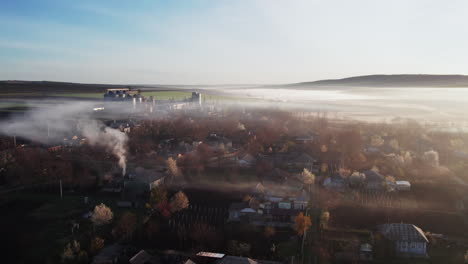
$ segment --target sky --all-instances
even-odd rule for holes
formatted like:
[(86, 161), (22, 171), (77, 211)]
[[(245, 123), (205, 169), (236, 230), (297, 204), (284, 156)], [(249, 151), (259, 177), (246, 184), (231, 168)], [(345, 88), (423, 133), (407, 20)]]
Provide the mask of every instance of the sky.
[(289, 1), (263, 0), (176, 0), (172, 1), (84, 0), (1, 0), (0, 5), (0, 80), (40, 80), (124, 84), (272, 84), (289, 83), (374, 74), (468, 74), (468, 1), (462, 0), (435, 1), (427, 0), (340, 0), (293, 0)]

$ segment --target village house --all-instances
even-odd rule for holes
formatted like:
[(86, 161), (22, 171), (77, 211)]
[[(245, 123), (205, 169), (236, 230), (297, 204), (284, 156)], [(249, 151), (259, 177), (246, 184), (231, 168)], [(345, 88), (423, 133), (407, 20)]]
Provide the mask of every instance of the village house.
[(244, 168), (250, 168), (254, 166), (256, 162), (256, 158), (250, 154), (248, 153), (246, 154), (245, 154), (239, 158), (238, 163), (239, 167)]
[(165, 175), (162, 173), (154, 170), (150, 170), (140, 167), (135, 168), (135, 173), (131, 174), (128, 175), (129, 181), (132, 181), (142, 185), (143, 188), (149, 191), (154, 188), (163, 184), (165, 179)]
[(365, 176), (365, 182), (366, 189), (375, 191), (379, 191), (384, 190), (385, 186), (385, 177), (381, 174), (380, 173), (373, 170), (368, 170), (363, 172)]
[(82, 145), (86, 142), (86, 138), (79, 138), (78, 136), (74, 135), (73, 137), (69, 138), (64, 138), (63, 141), (63, 145), (67, 147), (74, 147)]
[(293, 203), (293, 208), (296, 209), (300, 210), (304, 210), (307, 208), (309, 200), (309, 195), (304, 189), (299, 196), (292, 198), (291, 199)]
[(261, 188), (265, 197), (275, 197), (286, 198), (295, 197), (299, 196), (304, 188), (304, 184), (302, 180), (289, 174), (284, 174), (280, 171), (276, 171), (275, 175), (271, 178), (264, 180), (255, 187), (257, 188)]
[(219, 152), (218, 151), (217, 156), (209, 158), (207, 162), (207, 167), (216, 168), (229, 168), (236, 167), (239, 165), (238, 154), (237, 152)]
[(381, 234), (393, 244), (394, 249), (396, 256), (409, 257), (426, 257), (427, 255), (426, 249), (429, 241), (423, 231), (418, 227), (412, 224), (396, 223), (391, 223), (387, 224), (379, 225), (378, 229)]
[(280, 264), (280, 262), (253, 259), (245, 257), (235, 256), (226, 255), (221, 253), (205, 252), (199, 252), (194, 256), (190, 258), (194, 260), (193, 261), (189, 259), (185, 262), (181, 263), (188, 264), (193, 264), (197, 263), (202, 264)]
[(262, 226), (266, 225), (286, 227), (291, 227), (295, 216), (306, 209), (309, 201), (309, 194), (304, 190), (295, 190), (297, 191), (279, 189), (281, 190), (274, 192), (276, 188), (266, 188), (269, 191), (265, 192), (265, 188), (259, 183), (256, 187), (254, 192), (258, 198), (252, 197), (249, 202), (232, 203), (229, 209), (228, 222), (239, 222), (241, 221)]
[(323, 182), (323, 186), (328, 189), (331, 189), (337, 191), (343, 192), (347, 186), (345, 179), (343, 175), (339, 173), (336, 173), (331, 176), (326, 178)]
[(323, 244), (330, 252), (335, 260), (339, 263), (345, 262), (348, 263), (360, 263), (372, 260), (373, 252), (372, 246), (369, 242), (373, 240), (373, 236), (371, 231), (362, 229), (333, 228), (327, 227), (322, 230)]
[(111, 180), (111, 181), (104, 184), (101, 190), (102, 192), (111, 193), (121, 193), (123, 189), (123, 179), (119, 178)]
[(144, 250), (140, 250), (140, 251), (131, 258), (130, 257), (129, 263), (132, 264), (154, 264), (159, 263), (158, 259), (155, 257), (151, 255)]
[(290, 175), (291, 174), (286, 171), (282, 170), (278, 168), (274, 168), (273, 170), (268, 171), (264, 173), (263, 177), (263, 181), (264, 183), (268, 182), (275, 183), (275, 184), (284, 182)]
[(131, 203), (133, 207), (138, 205), (143, 202), (152, 189), (163, 184), (164, 184), (166, 178), (164, 174), (156, 171), (150, 170), (146, 170), (140, 167), (135, 170), (135, 173), (128, 173), (128, 179), (124, 181), (124, 187), (122, 191), (122, 197), (124, 200), (124, 202)]
[(373, 252), (372, 245), (368, 243), (364, 243), (360, 245), (360, 249), (359, 254), (361, 260), (364, 261), (371, 261), (373, 258)]
[(62, 146), (61, 145), (58, 145), (49, 147), (48, 148), (47, 150), (50, 152), (57, 152), (61, 150), (62, 148)]
[(395, 181), (395, 187), (397, 191), (409, 191), (411, 190), (411, 186), (410, 182), (406, 181)]
[(305, 168), (309, 170), (310, 171), (314, 171), (314, 168), (318, 167), (317, 166), (317, 160), (305, 153), (299, 153), (292, 157), (288, 162), (288, 167), (291, 169), (297, 169), (301, 170)]
[(241, 217), (252, 213), (257, 213), (257, 211), (250, 208), (248, 203), (246, 202), (242, 202), (238, 203), (232, 203), (229, 208), (228, 211), (228, 222), (236, 222), (241, 221)]
[(292, 171), (297, 171), (302, 170), (306, 168), (310, 171), (314, 171), (318, 166), (317, 160), (305, 153), (299, 152), (288, 152), (284, 153), (270, 153), (263, 156), (264, 160), (268, 161), (275, 167)]
[(294, 138), (294, 142), (297, 144), (306, 144), (313, 143), (316, 137), (315, 135), (306, 135), (304, 136), (298, 136)]
[(101, 249), (99, 252), (93, 259), (91, 263), (94, 264), (111, 264), (122, 263), (127, 260), (129, 259), (126, 253), (127, 253), (128, 249), (124, 246), (119, 244), (114, 244)]
[(233, 145), (232, 144), (232, 140), (222, 136), (220, 136), (214, 133), (211, 133), (207, 138), (205, 143), (206, 143), (212, 147), (215, 149), (213, 150), (220, 150), (224, 151), (227, 150), (232, 149)]
[(133, 121), (123, 120), (114, 120), (109, 126), (112, 128), (120, 130), (122, 132), (126, 133), (130, 133), (131, 129), (134, 125)]

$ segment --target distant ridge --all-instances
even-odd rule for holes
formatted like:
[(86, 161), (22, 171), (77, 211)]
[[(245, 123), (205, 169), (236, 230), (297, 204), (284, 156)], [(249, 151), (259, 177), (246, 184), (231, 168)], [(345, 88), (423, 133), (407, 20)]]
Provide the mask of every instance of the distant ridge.
[(6, 80), (4, 81), (0, 81), (0, 93), (24, 93), (37, 92), (41, 93), (60, 92), (103, 92), (105, 88), (122, 87), (126, 87), (123, 85), (95, 84), (88, 84), (65, 82), (43, 81), (32, 81), (10, 80)]
[[(244, 89), (261, 87), (270, 88), (308, 88), (348, 87), (422, 87), (468, 87), (468, 75), (441, 75), (419, 74), (396, 74), (394, 75), (372, 75), (358, 76), (339, 79), (333, 79), (278, 85), (245, 85)], [(103, 92), (105, 88), (122, 87), (157, 89), (192, 88), (217, 87), (217, 85), (167, 85), (147, 84), (143, 85), (139, 84), (117, 85), (113, 84), (93, 84), (65, 82), (43, 81), (0, 80), (0, 93), (19, 92), (82, 92)], [(221, 85), (225, 87), (229, 87), (229, 85)]]
[(439, 75), (417, 74), (400, 74), (396, 75), (373, 75), (359, 76), (340, 79), (319, 80), (319, 81), (295, 83), (288, 86), (292, 87), (327, 87), (329, 86), (354, 87), (358, 86), (363, 87), (468, 87), (468, 75)]

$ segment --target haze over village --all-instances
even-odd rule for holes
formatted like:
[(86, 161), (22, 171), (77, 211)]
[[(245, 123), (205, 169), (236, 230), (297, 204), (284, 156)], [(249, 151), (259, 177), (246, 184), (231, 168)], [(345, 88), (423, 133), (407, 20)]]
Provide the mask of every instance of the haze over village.
[(466, 56), (465, 1), (402, 1), (202, 1), (19, 1), (0, 3), (0, 206), (3, 212), (0, 224), (2, 263), (189, 264), (441, 263), (468, 263), (468, 81)]

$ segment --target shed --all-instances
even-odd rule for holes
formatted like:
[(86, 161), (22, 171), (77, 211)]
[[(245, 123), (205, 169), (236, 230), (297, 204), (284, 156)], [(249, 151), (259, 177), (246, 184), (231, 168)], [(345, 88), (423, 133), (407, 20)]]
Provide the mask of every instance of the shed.
[(396, 186), (396, 189), (399, 191), (409, 191), (411, 189), (411, 185), (410, 182), (406, 181), (397, 181), (395, 182)]

